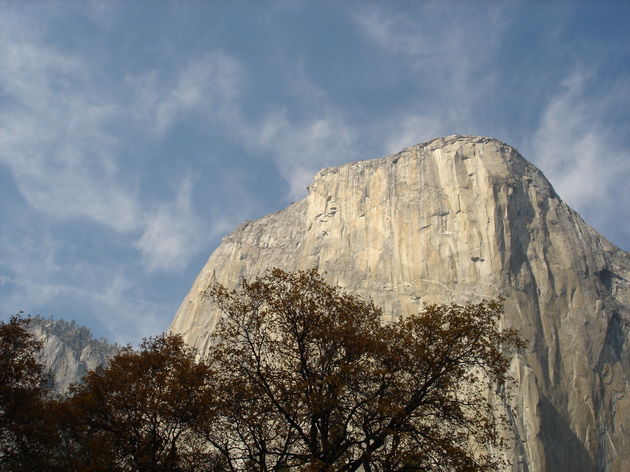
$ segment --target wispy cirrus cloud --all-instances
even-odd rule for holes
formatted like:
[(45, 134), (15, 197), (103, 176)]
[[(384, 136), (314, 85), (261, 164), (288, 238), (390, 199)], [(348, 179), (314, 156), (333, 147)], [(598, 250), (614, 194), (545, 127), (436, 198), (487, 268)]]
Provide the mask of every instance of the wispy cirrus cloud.
[(66, 255), (68, 242), (60, 240), (27, 210), (11, 220), (12, 231), (3, 230), (0, 234), (0, 245), (11, 250), (0, 251), (0, 290), (2, 294), (1, 315), (5, 316), (21, 309), (28, 313), (68, 318), (68, 310), (75, 309), (74, 318), (81, 323), (89, 324), (98, 335), (106, 335), (110, 341), (125, 343), (138, 340), (166, 329), (168, 317), (175, 308), (144, 297), (127, 266), (114, 260), (97, 263), (90, 262), (89, 259), (69, 261)]
[[(356, 147), (358, 133), (343, 115), (340, 108), (332, 104), (325, 91), (313, 84), (304, 73), (303, 64), (298, 61), (297, 65), (292, 65), (284, 72), (291, 77), (290, 86), (291, 93), (296, 102), (291, 114), (286, 107), (272, 102), (267, 104), (268, 111), (258, 118), (249, 118), (244, 111), (243, 100), (238, 87), (224, 94), (228, 99), (220, 104), (212, 119), (213, 123), (223, 128), (227, 134), (240, 143), (251, 152), (258, 154), (262, 153), (268, 155), (276, 167), (278, 172), (288, 185), (287, 200), (296, 200), (306, 195), (306, 188), (317, 171), (323, 167), (340, 163), (359, 158)], [(239, 83), (247, 73), (239, 64), (222, 61), (224, 84)]]
[(124, 186), (114, 154), (117, 146), (116, 138), (103, 130), (120, 115), (120, 105), (103, 100), (90, 86), (91, 72), (81, 61), (58, 52), (39, 41), (17, 35), (17, 40), (10, 33), (19, 26), (19, 22), (12, 23), (5, 18), (0, 36), (0, 88), (4, 96), (3, 108), (0, 112), (0, 162), (9, 168), (23, 197), (35, 208), (52, 216), (62, 218), (87, 218), (120, 231), (134, 229), (137, 212), (137, 204), (132, 191)]
[[(106, 70), (107, 66), (86, 55), (80, 55), (47, 40), (47, 23), (19, 8), (3, 8), (0, 17), (0, 178), (10, 179), (18, 192), (13, 203), (5, 202), (0, 233), (0, 289), (3, 314), (23, 308), (35, 313), (85, 317), (102, 326), (96, 331), (122, 342), (163, 331), (176, 307), (150, 299), (142, 285), (154, 273), (180, 273), (218, 228), (223, 230), (229, 214), (201, 214), (196, 205), (189, 161), (165, 182), (170, 192), (153, 192), (142, 178), (144, 167), (160, 163), (150, 154), (180, 121), (194, 116), (204, 122), (221, 121), (222, 114), (229, 115), (230, 102), (238, 93), (240, 73), (238, 62), (219, 50), (188, 58), (180, 69), (167, 74), (149, 71), (137, 77)], [(112, 239), (113, 259), (103, 259), (103, 254), (92, 255), (80, 245), (102, 249), (107, 238)], [(82, 235), (90, 231), (94, 234), (75, 246), (72, 227)], [(135, 147), (134, 140), (158, 143), (152, 147)], [(53, 306), (62, 307), (62, 313), (51, 312)]]
[(408, 146), (420, 143), (436, 137), (445, 135), (449, 133), (448, 126), (433, 116), (413, 113), (413, 112), (406, 111), (389, 118), (383, 132), (385, 136), (384, 145), (384, 151), (389, 154), (397, 152)]
[(130, 111), (137, 119), (153, 126), (151, 130), (162, 137), (172, 126), (182, 119), (193, 114), (213, 122), (224, 123), (230, 119), (242, 86), (244, 73), (241, 64), (236, 59), (222, 51), (212, 51), (188, 61), (174, 76), (166, 79), (155, 69), (136, 76), (130, 75), (125, 78), (125, 83), (132, 92), (132, 105)]
[[(619, 140), (620, 130), (607, 119), (618, 106), (628, 106), (630, 83), (622, 81), (609, 88), (604, 96), (589, 93), (591, 82), (597, 79), (596, 72), (577, 67), (566, 76), (541, 113), (540, 123), (531, 140), (531, 149), (537, 165), (543, 170), (562, 198), (583, 214), (588, 221), (612, 237), (622, 239), (630, 236), (630, 209), (625, 204), (630, 198), (630, 186), (626, 185), (630, 178), (630, 153)], [(620, 206), (615, 202), (624, 202)]]
[(190, 174), (179, 182), (175, 191), (175, 200), (159, 204), (144, 215), (144, 232), (135, 245), (143, 255), (145, 263), (149, 271), (180, 271), (187, 266), (190, 258), (206, 240), (210, 232), (208, 226), (196, 212), (193, 206), (192, 198), (193, 180)]
[[(384, 70), (391, 66), (392, 72), (382, 76), (385, 82), (404, 80), (414, 81), (421, 92), (419, 102), (407, 102), (406, 107), (387, 111), (385, 115), (368, 120), (347, 116), (342, 107), (329, 98), (327, 91), (316, 85), (306, 73), (302, 57), (285, 72), (290, 78), (291, 90), (299, 105), (302, 115), (298, 118), (282, 107), (276, 107), (256, 123), (238, 117), (236, 126), (250, 147), (262, 148), (273, 155), (279, 172), (289, 184), (288, 198), (297, 199), (304, 195), (306, 186), (320, 168), (327, 166), (398, 151), (404, 147), (451, 132), (471, 132), (474, 127), (474, 108), (482, 98), (491, 91), (496, 76), (487, 65), (499, 46), (502, 32), (510, 24), (501, 8), (484, 9), (483, 13), (469, 7), (457, 12), (438, 3), (425, 3), (413, 19), (387, 9), (374, 6), (358, 9), (353, 15), (353, 22), (364, 37), (378, 48), (377, 56)], [(477, 18), (486, 15), (487, 29), (474, 22), (462, 24), (461, 20), (472, 14)]]
[(307, 119), (296, 122), (291, 121), (284, 110), (278, 110), (265, 116), (248, 138), (250, 145), (263, 148), (274, 155), (274, 160), (280, 174), (289, 185), (288, 199), (295, 200), (304, 196), (306, 192), (306, 187), (312, 180), (316, 172), (323, 167), (351, 160), (357, 157), (356, 143), (357, 135), (355, 131), (339, 114), (332, 110), (317, 110)]
[[(440, 2), (425, 2), (418, 4), (414, 15), (408, 15), (380, 7), (373, 7), (360, 10), (354, 17), (356, 24), (365, 37), (378, 47), (383, 58), (383, 68), (393, 71), (383, 79), (389, 81), (413, 81), (419, 100), (410, 102), (407, 110), (397, 112), (401, 127), (391, 127), (384, 140), (390, 153), (393, 146), (415, 144), (425, 139), (432, 133), (436, 136), (442, 134), (470, 132), (480, 126), (478, 112), (479, 104), (491, 97), (497, 81), (497, 72), (491, 65), (495, 55), (499, 49), (504, 32), (511, 22), (511, 18), (504, 8), (496, 4), (486, 7), (460, 5), (455, 10), (451, 5)], [(419, 126), (414, 133), (413, 126)]]
[[(130, 156), (119, 136), (122, 131), (159, 140), (181, 120), (195, 114), (206, 120), (224, 122), (241, 83), (241, 71), (237, 61), (221, 51), (210, 52), (188, 61), (182, 69), (164, 78), (153, 70), (138, 77), (124, 76), (112, 88), (102, 82), (102, 66), (47, 45), (32, 26), (33, 21), (16, 14), (7, 14), (0, 22), (0, 89), (3, 95), (3, 107), (0, 111), (0, 163), (9, 169), (22, 196), (32, 207), (54, 220), (85, 219), (138, 239), (135, 245), (146, 259), (146, 266), (155, 271), (178, 271), (187, 263), (191, 254), (202, 246), (201, 240), (188, 238), (182, 244), (181, 235), (188, 229), (198, 230), (208, 222), (190, 204), (191, 181), (175, 192), (175, 201), (154, 202), (145, 198), (139, 185), (140, 174), (129, 174), (125, 159), (147, 160), (146, 156)], [(155, 251), (167, 251), (158, 263)], [(161, 245), (156, 242), (161, 237), (167, 239)]]
[(271, 111), (258, 119), (249, 119), (242, 110), (241, 91), (246, 73), (238, 60), (223, 51), (211, 51), (185, 60), (181, 68), (168, 74), (155, 70), (122, 76), (107, 87), (101, 81), (102, 67), (49, 46), (36, 34), (13, 35), (11, 31), (22, 30), (22, 16), (2, 19), (5, 32), (0, 50), (0, 86), (11, 101), (10, 110), (0, 114), (0, 162), (9, 168), (24, 199), (34, 208), (59, 221), (75, 218), (92, 221), (137, 239), (131, 244), (140, 251), (147, 269), (153, 272), (182, 270), (207, 238), (241, 218), (213, 211), (212, 222), (198, 213), (192, 198), (194, 181), (185, 177), (172, 192), (173, 200), (151, 201), (144, 200), (138, 174), (129, 174), (123, 160), (131, 158), (117, 131), (162, 140), (181, 121), (191, 117), (216, 127), (251, 149), (261, 150), (272, 156), (280, 174), (289, 184), (288, 200), (304, 196), (306, 186), (321, 167), (359, 157), (352, 151), (357, 136), (339, 111), (327, 101), (326, 94), (310, 83), (303, 73), (298, 71), (293, 93), (304, 100), (303, 115), (299, 118), (289, 117), (284, 108), (271, 104)]

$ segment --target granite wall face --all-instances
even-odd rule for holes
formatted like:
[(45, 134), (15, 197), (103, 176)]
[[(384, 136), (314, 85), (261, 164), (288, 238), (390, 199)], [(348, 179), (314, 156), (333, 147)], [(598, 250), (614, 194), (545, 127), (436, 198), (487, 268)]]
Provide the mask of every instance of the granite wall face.
[(103, 340), (94, 339), (89, 329), (72, 322), (35, 317), (31, 319), (28, 329), (42, 344), (41, 359), (46, 372), (50, 374), (53, 385), (53, 390), (58, 393), (66, 392), (70, 384), (79, 382), (88, 372), (106, 364), (108, 359), (116, 354), (120, 349), (118, 345), (110, 344)]

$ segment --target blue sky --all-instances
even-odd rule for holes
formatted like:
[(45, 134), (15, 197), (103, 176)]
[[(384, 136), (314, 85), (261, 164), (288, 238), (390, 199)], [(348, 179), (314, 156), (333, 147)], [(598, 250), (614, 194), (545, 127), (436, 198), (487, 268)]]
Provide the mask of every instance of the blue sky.
[(355, 160), (378, 157), (434, 137), (456, 133), (494, 136), (512, 145), (544, 171), (560, 195), (592, 225), (622, 249), (630, 249), (630, 8), (627, 2), (480, 2), (184, 1), (0, 1), (0, 317), (19, 311), (76, 320), (112, 341), (133, 342), (166, 329), (196, 275), (222, 237), (239, 223), (280, 209), (305, 195), (305, 187), (319, 168)]

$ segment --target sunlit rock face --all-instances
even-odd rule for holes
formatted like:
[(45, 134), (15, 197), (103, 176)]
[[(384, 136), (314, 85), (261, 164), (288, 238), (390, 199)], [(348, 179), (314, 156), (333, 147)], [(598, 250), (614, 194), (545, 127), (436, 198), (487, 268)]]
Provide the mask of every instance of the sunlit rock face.
[(558, 197), (544, 175), (510, 146), (488, 137), (450, 136), (407, 148), (395, 155), (323, 169), (315, 177), (307, 197), (281, 211), (243, 224), (226, 237), (205, 265), (177, 313), (171, 327), (202, 352), (209, 347), (209, 337), (221, 314), (201, 296), (213, 280), (234, 288), (242, 278), (254, 278), (273, 266), (290, 271), (317, 267), (330, 282), (378, 303), (390, 317), (403, 316), (428, 303), (469, 302), (500, 296), (506, 297), (505, 326), (517, 328), (530, 346), (512, 359), (512, 375), (518, 382), (511, 401), (505, 405), (514, 438), (510, 455), (513, 471), (630, 471), (630, 356), (629, 351), (630, 257), (592, 229)]
[(110, 344), (104, 340), (94, 339), (88, 328), (77, 325), (74, 321), (70, 322), (35, 317), (30, 321), (28, 331), (33, 334), (34, 338), (42, 342), (41, 360), (46, 372), (51, 378), (53, 391), (60, 393), (65, 393), (71, 383), (78, 383), (87, 372), (105, 364), (107, 360), (118, 352), (119, 346)]

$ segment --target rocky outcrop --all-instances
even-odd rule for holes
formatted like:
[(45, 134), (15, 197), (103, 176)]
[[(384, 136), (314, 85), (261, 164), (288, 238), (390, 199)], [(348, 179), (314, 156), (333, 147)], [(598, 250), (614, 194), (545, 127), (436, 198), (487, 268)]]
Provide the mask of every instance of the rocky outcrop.
[(209, 345), (209, 337), (221, 314), (201, 296), (213, 280), (233, 288), (243, 277), (250, 279), (273, 267), (294, 270), (317, 267), (330, 282), (374, 301), (393, 317), (410, 313), (427, 303), (465, 302), (500, 296), (506, 299), (505, 325), (517, 328), (530, 346), (512, 359), (512, 375), (518, 382), (511, 401), (505, 403), (505, 411), (512, 425), (511, 471), (629, 471), (630, 457), (630, 352), (629, 348), (630, 292), (630, 255), (610, 244), (559, 198), (543, 174), (508, 145), (493, 139), (467, 136), (450, 136), (407, 148), (395, 155), (323, 169), (315, 176), (307, 197), (281, 211), (241, 225), (223, 241), (202, 270), (170, 327), (203, 352)]
[(65, 393), (69, 385), (80, 381), (87, 372), (105, 364), (109, 358), (118, 352), (119, 346), (110, 344), (104, 340), (94, 339), (88, 328), (78, 325), (73, 321), (69, 322), (38, 317), (33, 317), (29, 323), (28, 330), (35, 338), (43, 343), (43, 348), (41, 352), (41, 361), (44, 366), (46, 373), (50, 374), (53, 385), (52, 390), (59, 393)]

